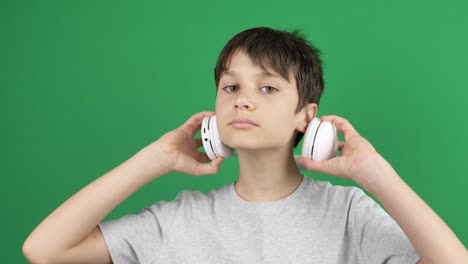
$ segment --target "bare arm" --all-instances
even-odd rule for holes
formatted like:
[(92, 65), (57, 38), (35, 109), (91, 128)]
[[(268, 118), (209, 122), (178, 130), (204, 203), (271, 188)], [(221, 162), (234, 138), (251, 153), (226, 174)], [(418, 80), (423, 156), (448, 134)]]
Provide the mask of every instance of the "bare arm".
[(157, 141), (146, 147), (118, 166), (86, 186), (66, 201), (54, 211), (32, 232), (23, 245), (23, 252), (27, 259), (33, 263), (111, 263), (111, 259), (102, 235), (97, 225), (110, 211), (145, 184), (173, 170), (197, 176), (199, 175), (216, 173), (222, 159), (217, 159), (208, 164), (199, 163), (209, 160), (206, 154), (198, 152), (197, 148), (201, 145), (201, 141), (192, 139), (200, 127), (203, 117), (210, 115), (210, 112), (202, 112), (193, 116), (179, 128), (166, 134)]
[(367, 190), (382, 203), (383, 206), (399, 225), (413, 245), (421, 259), (421, 263), (468, 263), (468, 253), (462, 243), (442, 219), (410, 188), (383, 158), (379, 158), (375, 161), (373, 169), (368, 173), (373, 173), (372, 177), (373, 181), (367, 184)]
[[(96, 261), (104, 263), (110, 263), (110, 257), (102, 237), (100, 239), (98, 232), (97, 225), (109, 212), (133, 193), (145, 184), (143, 179), (148, 178), (144, 170), (147, 159), (143, 154), (139, 153), (134, 156), (109, 172), (92, 182), (70, 198), (52, 213), (33, 231), (24, 244), (23, 249), (27, 258), (31, 260), (36, 260), (41, 263), (43, 260), (47, 260), (53, 256), (57, 262), (64, 262), (69, 259), (78, 252), (74, 248), (94, 229), (94, 234), (93, 238), (88, 238), (88, 242), (92, 241), (97, 246), (93, 253), (94, 256), (90, 256), (90, 262)], [(160, 172), (155, 172), (155, 178), (163, 174), (162, 168)], [(82, 249), (83, 245), (77, 248)]]
[(370, 193), (380, 202), (405, 233), (421, 259), (420, 263), (468, 263), (468, 252), (461, 242), (447, 225), (400, 177), (383, 157), (378, 154), (370, 143), (362, 137), (358, 133), (346, 119), (336, 116), (322, 116), (321, 120), (332, 121), (344, 136), (346, 142), (340, 142), (339, 146), (342, 156), (325, 161), (314, 161), (301, 158), (297, 160), (307, 169), (353, 180)]

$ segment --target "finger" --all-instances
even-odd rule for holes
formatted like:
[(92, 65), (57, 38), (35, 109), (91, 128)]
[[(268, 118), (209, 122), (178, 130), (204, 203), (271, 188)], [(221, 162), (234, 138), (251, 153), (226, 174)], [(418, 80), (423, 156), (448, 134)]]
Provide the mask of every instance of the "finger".
[(192, 136), (193, 136), (200, 130), (203, 119), (208, 116), (212, 116), (215, 115), (215, 112), (205, 111), (194, 114), (190, 117), (180, 128), (184, 131)]
[(202, 164), (204, 163), (199, 163), (196, 167), (194, 171), (194, 176), (198, 176), (210, 174), (216, 174), (220, 165), (224, 159), (223, 157), (219, 157), (217, 158), (210, 162), (212, 163), (208, 163)]
[(346, 141), (350, 138), (354, 136), (359, 134), (347, 119), (334, 115), (331, 115), (327, 116), (323, 116), (321, 117), (321, 121), (328, 121), (334, 123), (338, 131), (344, 135)]
[(299, 164), (300, 164), (306, 169), (310, 171), (313, 171), (323, 173), (330, 175), (333, 175), (332, 170), (332, 168), (330, 164), (330, 160), (313, 160), (301, 157), (300, 156), (297, 160)]

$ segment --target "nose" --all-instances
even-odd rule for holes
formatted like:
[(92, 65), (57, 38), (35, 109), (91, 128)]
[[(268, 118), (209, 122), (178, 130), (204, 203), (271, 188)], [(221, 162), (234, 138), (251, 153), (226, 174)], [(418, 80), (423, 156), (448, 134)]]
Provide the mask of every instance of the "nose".
[(243, 96), (239, 96), (236, 100), (234, 105), (235, 109), (240, 110), (254, 110), (255, 108), (255, 106), (251, 99), (247, 97)]

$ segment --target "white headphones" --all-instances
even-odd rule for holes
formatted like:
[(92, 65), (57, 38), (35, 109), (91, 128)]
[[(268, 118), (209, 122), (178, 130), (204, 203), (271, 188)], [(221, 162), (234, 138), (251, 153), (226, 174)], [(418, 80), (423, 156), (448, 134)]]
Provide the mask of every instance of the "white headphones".
[[(338, 139), (337, 130), (333, 122), (323, 121), (316, 117), (310, 122), (304, 135), (304, 141), (302, 149), (302, 157), (315, 160), (326, 160), (335, 157), (337, 153), (339, 140)], [(204, 149), (210, 159), (212, 160), (218, 157), (227, 157), (235, 155), (234, 150), (221, 142), (218, 131), (216, 116), (212, 116), (210, 117), (205, 117), (202, 122), (201, 131), (201, 135)]]

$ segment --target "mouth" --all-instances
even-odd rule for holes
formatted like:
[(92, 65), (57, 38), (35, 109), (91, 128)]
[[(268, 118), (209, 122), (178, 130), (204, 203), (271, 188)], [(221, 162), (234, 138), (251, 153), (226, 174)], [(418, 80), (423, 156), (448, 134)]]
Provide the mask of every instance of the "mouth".
[(242, 129), (256, 127), (259, 125), (248, 119), (243, 118), (241, 119), (235, 119), (231, 122), (228, 124), (235, 128), (238, 128)]

